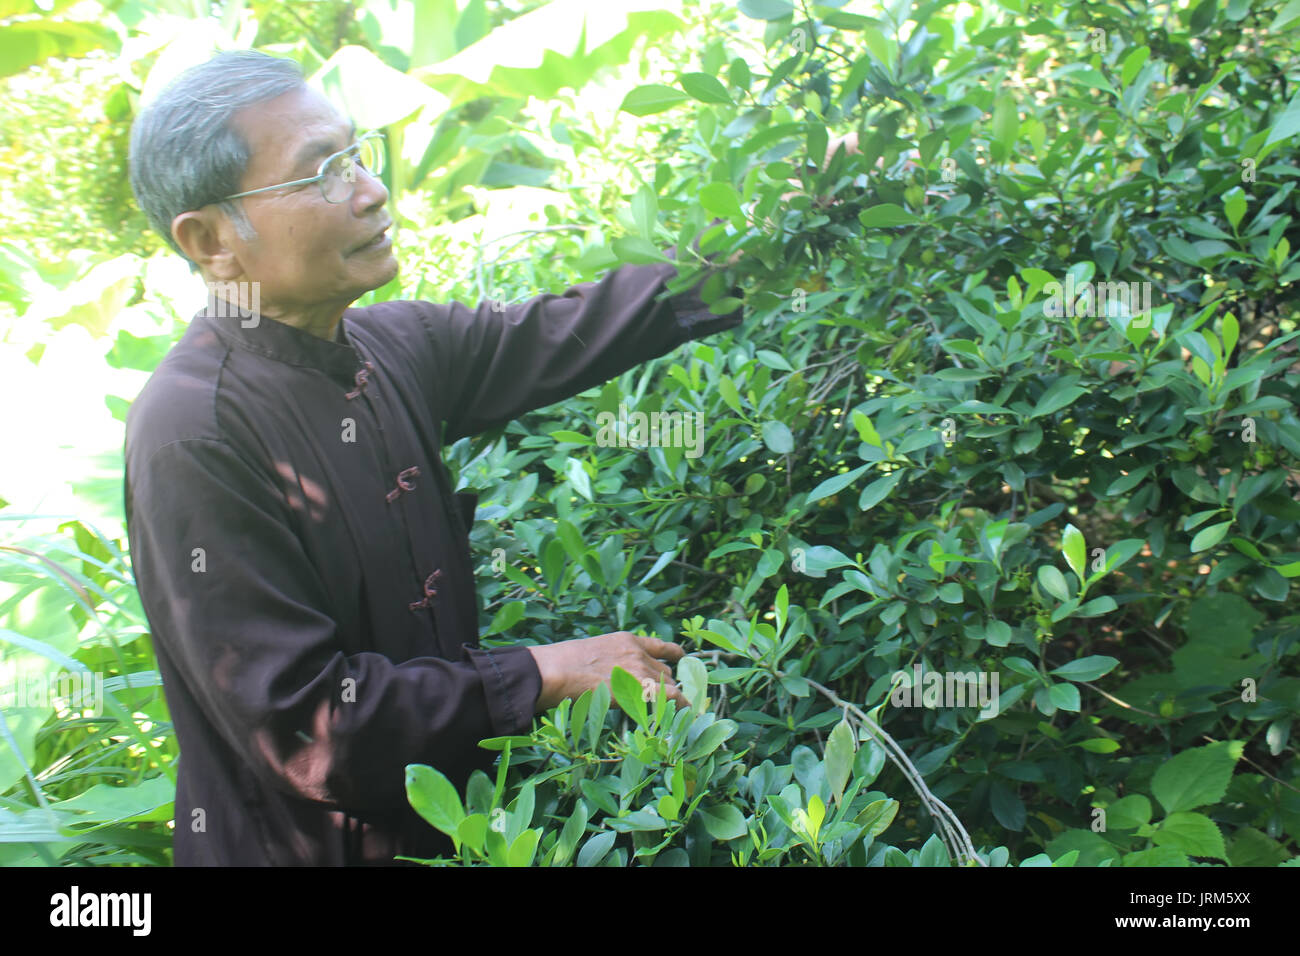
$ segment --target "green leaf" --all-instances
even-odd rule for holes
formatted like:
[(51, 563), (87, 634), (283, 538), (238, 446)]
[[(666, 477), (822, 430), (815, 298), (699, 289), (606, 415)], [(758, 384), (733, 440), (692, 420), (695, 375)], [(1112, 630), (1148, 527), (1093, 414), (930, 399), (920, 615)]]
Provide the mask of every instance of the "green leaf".
[(1205, 857), (1227, 860), (1227, 853), (1222, 833), (1209, 817), (1197, 812), (1176, 812), (1168, 815), (1151, 837), (1156, 846), (1171, 847), (1190, 856)]
[(863, 442), (884, 449), (883, 442), (869, 418), (860, 411), (855, 410), (852, 414), (852, 421)]
[(1258, 830), (1250, 827), (1241, 827), (1236, 830), (1229, 854), (1230, 864), (1235, 867), (1258, 866), (1277, 866), (1284, 863), (1290, 855), (1281, 845)]
[(601, 831), (590, 837), (579, 852), (576, 865), (580, 867), (591, 867), (598, 866), (612, 847), (617, 837), (617, 833), (613, 831)]
[(1195, 35), (1202, 34), (1215, 22), (1218, 4), (1217, 0), (1203, 0), (1192, 9), (1188, 23), (1191, 33)]
[(866, 833), (873, 838), (886, 830), (892, 823), (898, 812), (900, 805), (896, 800), (888, 799), (881, 799), (869, 803), (857, 816), (854, 821), (855, 825), (863, 827)]
[(612, 694), (619, 707), (643, 729), (649, 726), (647, 707), (640, 682), (623, 668), (615, 666), (612, 671), (610, 681)]
[(909, 212), (896, 204), (890, 203), (884, 203), (863, 210), (859, 215), (860, 222), (867, 228), (884, 228), (911, 224), (921, 221), (917, 216)]
[(1289, 584), (1286, 578), (1278, 571), (1270, 566), (1257, 571), (1251, 582), (1256, 593), (1268, 600), (1280, 602), (1285, 600), (1289, 592)]
[(466, 816), (461, 822), (457, 830), (457, 836), (461, 843), (476, 852), (482, 853), (489, 825), (489, 821), (486, 815), (477, 813)]
[(1117, 607), (1115, 600), (1109, 595), (1103, 595), (1081, 605), (1076, 611), (1074, 616), (1081, 617), (1094, 617), (1114, 611)]
[(1142, 67), (1148, 60), (1150, 53), (1150, 48), (1146, 46), (1140, 46), (1133, 50), (1125, 57), (1121, 69), (1121, 85), (1126, 88), (1130, 86)]
[(1226, 793), (1236, 762), (1243, 752), (1244, 744), (1239, 741), (1223, 741), (1182, 751), (1160, 765), (1153, 776), (1151, 786), (1153, 794), (1168, 814), (1219, 802)]
[(1236, 230), (1247, 209), (1247, 202), (1243, 190), (1237, 185), (1224, 194), (1223, 199), (1225, 214), (1232, 228)]
[(1252, 500), (1262, 494), (1271, 493), (1275, 486), (1281, 483), (1283, 476), (1282, 470), (1275, 470), (1245, 477), (1238, 486), (1233, 501), (1233, 509), (1236, 514)]
[(1079, 712), (1081, 705), (1080, 695), (1077, 687), (1072, 684), (1058, 683), (1052, 685), (1049, 690), (1049, 695), (1052, 702), (1059, 709), (1072, 712)]
[(917, 865), (921, 867), (946, 867), (950, 865), (950, 859), (946, 847), (938, 834), (933, 834), (925, 843), (918, 854)]
[(757, 564), (756, 572), (760, 578), (766, 578), (777, 572), (784, 563), (785, 557), (784, 553), (774, 548), (770, 548), (764, 551)]
[(875, 59), (887, 70), (892, 70), (895, 53), (895, 46), (878, 27), (871, 23), (863, 25), (862, 33), (864, 43)]
[(587, 719), (587, 739), (591, 747), (595, 748), (599, 742), (603, 731), (610, 704), (610, 689), (607, 684), (601, 683), (592, 691), (591, 704)]
[(344, 45), (338, 49), (313, 77), (313, 81), (363, 129), (380, 129), (395, 124), (422, 109), (442, 112), (450, 108), (450, 102), (445, 96), (411, 74), (394, 68), (370, 51), (359, 45)]
[(693, 710), (697, 714), (703, 713), (708, 707), (707, 689), (708, 685), (708, 674), (706, 665), (698, 658), (691, 656), (683, 656), (677, 666), (677, 681)]
[(868, 511), (888, 496), (904, 477), (904, 472), (900, 469), (874, 481), (864, 488), (859, 497), (858, 506), (861, 511)]
[(1042, 269), (1028, 267), (1020, 270), (1021, 277), (1025, 279), (1029, 287), (1025, 295), (1026, 302), (1030, 300), (1045, 286), (1049, 283), (1056, 281), (1052, 274)]
[(626, 95), (619, 109), (637, 116), (645, 116), (664, 111), (688, 100), (688, 95), (675, 88), (658, 84), (651, 84), (635, 88)]
[(692, 72), (683, 74), (679, 81), (682, 87), (690, 96), (699, 101), (712, 104), (731, 104), (732, 100), (725, 87), (717, 78), (707, 73)]
[(637, 583), (638, 587), (642, 586), (655, 577), (676, 557), (677, 551), (673, 550), (659, 555), (653, 565)]
[(826, 545), (818, 545), (805, 550), (803, 556), (804, 561), (803, 572), (815, 577), (824, 577), (827, 570), (854, 565), (855, 561), (832, 546)]
[(780, 371), (793, 372), (793, 368), (785, 357), (779, 353), (771, 350), (763, 349), (757, 349), (755, 355), (756, 359), (761, 363), (769, 367)]
[(761, 432), (764, 443), (768, 449), (777, 454), (788, 454), (794, 451), (794, 441), (792, 432), (787, 425), (778, 421), (765, 421), (761, 427)]
[(1086, 562), (1086, 543), (1082, 532), (1072, 524), (1068, 524), (1063, 534), (1063, 551), (1067, 562), (1081, 582), (1085, 580)]
[(1018, 832), (1024, 828), (1027, 816), (1025, 804), (1012, 788), (1003, 783), (994, 781), (989, 788), (990, 809), (998, 823), (1010, 830)]
[(1120, 749), (1120, 745), (1117, 741), (1102, 737), (1092, 738), (1079, 742), (1078, 746), (1083, 749), (1089, 752), (1103, 754), (1111, 753)]
[(1092, 681), (1108, 673), (1118, 665), (1118, 659), (1103, 655), (1092, 655), (1076, 659), (1048, 672), (1054, 675), (1068, 680), (1083, 681)]
[(1041, 676), (1035, 666), (1023, 658), (1017, 657), (1009, 657), (1003, 659), (1002, 663), (1008, 669), (1023, 676), (1029, 677), (1041, 680)]
[(833, 496), (856, 480), (872, 466), (868, 464), (851, 470), (846, 473), (834, 476), (821, 482), (811, 493), (805, 504), (811, 504), (821, 499)]
[(734, 187), (728, 183), (720, 182), (710, 182), (699, 191), (699, 202), (709, 215), (727, 219), (740, 220), (744, 219), (739, 197)]
[(745, 817), (736, 806), (728, 804), (711, 807), (699, 807), (696, 811), (700, 816), (708, 833), (715, 839), (722, 841), (734, 840), (746, 836), (748, 831)]
[(174, 816), (175, 784), (165, 773), (128, 786), (115, 786), (107, 784), (96, 784), (56, 804), (57, 812), (66, 819), (80, 824), (93, 821), (97, 823), (166, 822)]
[(705, 729), (690, 747), (685, 758), (691, 761), (704, 759), (712, 753), (727, 740), (734, 736), (738, 729), (737, 723), (729, 719), (722, 719), (714, 722)]
[(1235, 521), (1230, 520), (1208, 526), (1199, 531), (1192, 540), (1190, 549), (1194, 552), (1206, 550), (1218, 544), (1224, 537)]
[(1110, 83), (1102, 73), (1090, 67), (1079, 68), (1060, 76), (1066, 81), (1096, 89), (1106, 90), (1113, 93), (1114, 91)]
[(459, 840), (458, 829), (466, 814), (456, 788), (444, 774), (430, 766), (419, 764), (407, 765), (405, 783), (408, 800), (417, 813), (431, 825), (455, 841)]
[(984, 640), (992, 646), (1001, 647), (1009, 646), (1012, 635), (1011, 626), (1000, 620), (992, 620), (987, 625), (984, 632)]
[(752, 75), (748, 63), (742, 58), (736, 56), (728, 66), (728, 79), (732, 85), (740, 89), (747, 89), (752, 81)]
[(507, 855), (509, 867), (527, 867), (531, 866), (542, 831), (541, 829), (527, 829), (520, 833), (511, 845)]
[(790, 0), (740, 0), (739, 9), (745, 16), (755, 19), (770, 21), (782, 19), (792, 15), (794, 8)]
[(1038, 401), (1030, 414), (1030, 418), (1035, 418), (1051, 414), (1070, 405), (1088, 391), (1086, 388), (1074, 384), (1078, 376), (1069, 376), (1058, 380), (1048, 389)]
[(734, 410), (743, 414), (740, 395), (732, 379), (726, 375), (721, 375), (718, 381), (718, 390), (725, 403)]
[(1107, 550), (1103, 573), (1108, 573), (1121, 567), (1139, 553), (1146, 543), (1144, 539), (1125, 539), (1118, 542)]
[[(69, 20), (52, 20), (44, 17), (40, 19), (5, 23), (0, 28), (0, 75), (9, 76), (20, 73), (53, 57), (73, 59), (105, 46), (115, 53), (120, 45), (117, 34), (106, 26), (94, 23)], [(50, 8), (44, 7), (29, 12), (36, 13)]]
[(842, 718), (827, 738), (824, 757), (826, 777), (837, 805), (839, 804), (851, 774), (855, 756), (855, 747), (856, 733), (847, 721)]
[(1153, 847), (1149, 849), (1130, 852), (1123, 857), (1122, 866), (1127, 867), (1186, 867), (1191, 864), (1186, 855), (1171, 847)]
[(1042, 565), (1038, 570), (1037, 575), (1038, 583), (1047, 593), (1061, 601), (1069, 601), (1069, 591), (1064, 577), (1058, 569), (1050, 565)]
[(1108, 829), (1130, 830), (1135, 829), (1149, 823), (1152, 815), (1152, 806), (1150, 801), (1145, 795), (1135, 794), (1121, 798), (1106, 809), (1106, 824)]
[(1282, 29), (1300, 18), (1300, 0), (1291, 0), (1288, 4), (1280, 10), (1269, 28), (1270, 33), (1279, 34)]
[(674, 262), (660, 250), (652, 241), (640, 236), (623, 236), (613, 240), (610, 245), (612, 250), (621, 262), (631, 264), (657, 264)]
[(559, 519), (556, 524), (556, 536), (560, 543), (571, 559), (580, 562), (587, 552), (586, 546), (578, 529), (571, 523), (564, 519)]
[(573, 443), (587, 445), (593, 445), (594, 441), (590, 436), (568, 430), (557, 430), (549, 433), (555, 441), (563, 443)]
[(1121, 476), (1110, 483), (1105, 492), (1106, 496), (1115, 496), (1129, 491), (1143, 481), (1154, 469), (1154, 465), (1147, 465), (1134, 469), (1127, 474)]
[(1223, 345), (1225, 356), (1230, 356), (1234, 350), (1239, 337), (1239, 325), (1237, 320), (1231, 312), (1224, 316), (1222, 323), (1222, 331)]
[(1300, 132), (1300, 91), (1293, 96), (1280, 117), (1273, 126), (1265, 142), (1262, 152), (1266, 153), (1275, 144), (1285, 141)]
[(489, 636), (506, 631), (524, 617), (525, 611), (524, 602), (514, 601), (506, 604), (495, 614), (485, 636)]
[(994, 105), (992, 127), (993, 135), (990, 148), (995, 161), (1002, 162), (1013, 153), (1015, 142), (1018, 137), (1019, 123), (1015, 98), (1010, 94), (1002, 94), (996, 100)]
[(654, 228), (658, 217), (658, 207), (656, 194), (650, 185), (643, 183), (637, 190), (632, 199), (631, 206), (634, 220), (640, 233), (643, 238), (650, 239), (653, 235)]

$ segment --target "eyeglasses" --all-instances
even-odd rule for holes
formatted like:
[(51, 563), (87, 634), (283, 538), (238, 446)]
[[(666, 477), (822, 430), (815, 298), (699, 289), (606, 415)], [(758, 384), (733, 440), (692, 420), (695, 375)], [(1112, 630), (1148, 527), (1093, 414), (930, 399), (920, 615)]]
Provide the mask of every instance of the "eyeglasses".
[(306, 185), (315, 182), (319, 183), (322, 196), (329, 203), (336, 204), (348, 201), (353, 194), (357, 177), (356, 171), (358, 167), (376, 177), (383, 172), (383, 132), (373, 131), (362, 135), (356, 143), (326, 158), (320, 165), (316, 176), (247, 191), (227, 196), (216, 202), (223, 202), (281, 188)]

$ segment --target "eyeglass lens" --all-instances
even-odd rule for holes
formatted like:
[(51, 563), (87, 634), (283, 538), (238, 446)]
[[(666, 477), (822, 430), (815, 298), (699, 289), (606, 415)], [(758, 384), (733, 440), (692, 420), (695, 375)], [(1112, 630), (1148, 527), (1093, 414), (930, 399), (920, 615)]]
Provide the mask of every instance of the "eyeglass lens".
[(373, 176), (377, 176), (382, 173), (383, 160), (381, 147), (377, 137), (360, 140), (355, 149), (334, 158), (326, 168), (324, 178), (320, 181), (325, 200), (335, 203), (346, 201), (352, 194), (358, 177), (356, 168), (358, 165)]

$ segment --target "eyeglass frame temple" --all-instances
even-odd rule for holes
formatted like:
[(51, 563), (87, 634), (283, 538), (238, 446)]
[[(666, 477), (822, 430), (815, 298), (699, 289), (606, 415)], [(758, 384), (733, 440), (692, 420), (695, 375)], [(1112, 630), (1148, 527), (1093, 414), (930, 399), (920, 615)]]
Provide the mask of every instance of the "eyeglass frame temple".
[(325, 158), (319, 166), (317, 175), (313, 177), (277, 184), (231, 195), (215, 201), (223, 202), (276, 189), (307, 184), (320, 181), (324, 178), (326, 166), (336, 158), (353, 150), (358, 150), (363, 141), (377, 138), (383, 141), (385, 133), (376, 130), (365, 133), (352, 145)]

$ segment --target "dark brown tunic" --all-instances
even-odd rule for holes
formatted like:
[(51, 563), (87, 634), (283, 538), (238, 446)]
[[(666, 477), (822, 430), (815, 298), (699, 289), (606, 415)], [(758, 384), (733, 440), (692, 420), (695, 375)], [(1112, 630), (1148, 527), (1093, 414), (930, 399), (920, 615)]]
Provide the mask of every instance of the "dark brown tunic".
[(481, 649), (468, 532), (476, 496), (454, 493), (439, 453), (443, 442), (480, 432), (591, 387), (680, 344), (739, 324), (740, 312), (718, 319), (690, 292), (656, 302), (675, 266), (623, 266), (598, 281), (503, 308), (399, 300), (344, 312), (342, 341), (331, 342), (267, 318), (247, 329), (239, 317), (199, 312), (129, 410), (126, 439), (126, 508), (132, 559), (181, 753), (175, 809), (176, 865), (389, 864), (395, 855), (426, 857), (450, 852), (450, 842), (413, 813), (404, 794), (404, 767), (414, 762), (437, 766), (462, 789), (473, 768), (489, 769), (495, 755), (475, 746), (484, 737), (528, 732), (542, 681), (528, 648)]

